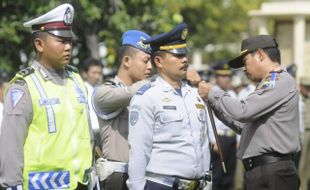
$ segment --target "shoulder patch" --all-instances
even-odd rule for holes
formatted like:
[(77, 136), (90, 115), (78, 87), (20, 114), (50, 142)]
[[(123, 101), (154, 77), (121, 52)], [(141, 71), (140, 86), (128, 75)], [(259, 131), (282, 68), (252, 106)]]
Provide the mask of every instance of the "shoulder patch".
[(133, 111), (131, 111), (129, 115), (131, 116), (129, 118), (131, 126), (134, 126), (137, 122), (139, 119), (139, 112), (135, 110)]
[(264, 79), (259, 85), (258, 83), (257, 89), (265, 89), (274, 87), (275, 85), (276, 80), (278, 80), (279, 79), (278, 72), (272, 72), (269, 76)]
[(78, 69), (74, 66), (70, 65), (66, 65), (65, 70), (67, 70), (73, 72), (78, 73)]
[(146, 91), (152, 87), (151, 83), (148, 83), (144, 85), (136, 92), (136, 94), (141, 95), (143, 95)]
[(21, 89), (17, 88), (14, 88), (10, 90), (10, 96), (13, 110), (15, 107), (22, 98), (23, 97), (25, 93)]
[(28, 67), (26, 68), (21, 70), (17, 73), (23, 77), (25, 77), (33, 73), (34, 73), (34, 68), (30, 67)]

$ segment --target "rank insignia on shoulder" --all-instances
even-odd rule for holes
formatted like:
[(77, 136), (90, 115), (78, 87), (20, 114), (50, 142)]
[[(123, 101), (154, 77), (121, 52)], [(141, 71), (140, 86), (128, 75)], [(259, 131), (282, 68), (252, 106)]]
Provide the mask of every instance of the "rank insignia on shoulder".
[(113, 81), (114, 80), (110, 78), (110, 79), (105, 80), (103, 83), (103, 84), (108, 85), (116, 86), (117, 84)]
[(146, 83), (148, 84), (143, 85), (137, 92), (136, 94), (141, 95), (143, 95), (146, 91), (152, 87), (151, 83)]
[(276, 86), (275, 85), (275, 81), (279, 79), (279, 75), (278, 77), (277, 72), (272, 72), (270, 76), (266, 77), (257, 87), (257, 89), (264, 89), (272, 87)]
[(20, 100), (21, 100), (25, 93), (24, 92), (24, 91), (18, 88), (14, 88), (10, 90), (10, 99), (11, 97), (12, 108), (14, 109)]
[(65, 70), (67, 70), (73, 72), (78, 73), (78, 69), (74, 66), (70, 65), (66, 65)]
[(34, 68), (30, 67), (28, 67), (26, 68), (21, 70), (17, 73), (23, 77), (25, 77), (33, 73), (34, 73)]

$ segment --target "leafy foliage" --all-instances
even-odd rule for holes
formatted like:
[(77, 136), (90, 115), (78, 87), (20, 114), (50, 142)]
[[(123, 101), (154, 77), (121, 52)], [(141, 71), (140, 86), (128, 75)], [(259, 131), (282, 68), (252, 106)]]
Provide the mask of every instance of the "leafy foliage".
[[(15, 72), (19, 69), (21, 65), (25, 65), (34, 58), (30, 29), (24, 28), (22, 24), (27, 21), (50, 10), (60, 4), (65, 3), (71, 3), (75, 9), (75, 14), (73, 30), (78, 37), (75, 44), (76, 53), (74, 53), (73, 58), (77, 64), (90, 56), (99, 58), (98, 43), (103, 41), (108, 51), (107, 56), (103, 58), (107, 63), (111, 67), (115, 65), (117, 50), (120, 45), (122, 33), (129, 29), (138, 29), (143, 30), (152, 35), (169, 30), (175, 25), (183, 21), (187, 22), (190, 28), (189, 44), (192, 49), (203, 49), (209, 44), (222, 44), (240, 41), (240, 33), (248, 31), (248, 20), (247, 11), (254, 8), (258, 8), (260, 4), (263, 0), (254, 0), (250, 1), (242, 0), (197, 0), (193, 1), (171, 0), (72, 0), (65, 1), (60, 0), (2, 0), (0, 11), (0, 68), (10, 71)], [(230, 55), (230, 51), (225, 48), (211, 53), (206, 58), (207, 62), (217, 59), (225, 57)]]

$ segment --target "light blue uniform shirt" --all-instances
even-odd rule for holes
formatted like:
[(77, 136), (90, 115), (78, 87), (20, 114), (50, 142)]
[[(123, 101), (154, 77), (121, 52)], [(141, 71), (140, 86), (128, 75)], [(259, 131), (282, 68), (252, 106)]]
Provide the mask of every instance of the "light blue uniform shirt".
[(155, 82), (141, 88), (133, 98), (130, 105), (129, 122), (129, 137), (128, 139), (130, 147), (129, 170), (129, 178), (127, 182), (129, 189), (142, 190), (145, 185), (147, 172), (171, 176), (177, 176), (190, 179), (197, 179), (201, 177), (209, 170), (210, 162), (210, 154), (208, 134), (206, 106), (204, 102), (199, 96), (197, 89), (183, 83), (181, 87), (182, 96), (178, 93), (166, 82), (161, 77), (157, 77)]

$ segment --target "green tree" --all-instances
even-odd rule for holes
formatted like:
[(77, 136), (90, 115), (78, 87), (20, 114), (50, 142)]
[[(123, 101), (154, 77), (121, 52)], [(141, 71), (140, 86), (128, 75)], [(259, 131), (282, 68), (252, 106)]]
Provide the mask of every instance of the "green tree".
[[(183, 21), (187, 22), (190, 28), (189, 43), (191, 49), (196, 49), (203, 50), (209, 44), (222, 44), (240, 41), (240, 33), (248, 31), (248, 20), (247, 11), (254, 8), (258, 8), (262, 0), (255, 0), (251, 1), (241, 0), (197, 0), (193, 1), (173, 0), (71, 0), (64, 1), (62, 0), (2, 0), (0, 11), (0, 68), (15, 72), (19, 69), (21, 65), (25, 65), (32, 61), (34, 57), (30, 29), (24, 28), (22, 24), (30, 19), (42, 14), (62, 3), (71, 3), (75, 9), (75, 15), (73, 29), (77, 37), (75, 44), (75, 50), (72, 58), (74, 63), (79, 63), (87, 57), (99, 58), (98, 43), (103, 42), (106, 46), (108, 50), (108, 55), (104, 58), (110, 67), (115, 66), (117, 50), (120, 45), (122, 33), (129, 29), (138, 29), (143, 30), (152, 35), (169, 30), (175, 25)], [(230, 51), (225, 48), (206, 55), (207, 62), (223, 57), (231, 55)]]

